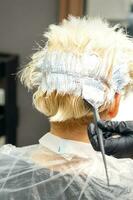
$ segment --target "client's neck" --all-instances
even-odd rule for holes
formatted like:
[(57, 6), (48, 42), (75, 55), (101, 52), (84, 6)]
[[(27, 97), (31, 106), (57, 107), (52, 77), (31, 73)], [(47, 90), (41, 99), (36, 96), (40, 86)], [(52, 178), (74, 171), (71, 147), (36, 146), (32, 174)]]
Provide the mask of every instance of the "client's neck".
[(72, 119), (74, 120), (70, 120), (63, 122), (52, 122), (51, 125), (51, 133), (55, 135), (65, 139), (78, 141), (82, 142), (89, 143), (88, 135), (87, 131), (88, 123), (89, 125), (88, 119), (82, 119), (82, 121), (80, 120), (76, 120)]

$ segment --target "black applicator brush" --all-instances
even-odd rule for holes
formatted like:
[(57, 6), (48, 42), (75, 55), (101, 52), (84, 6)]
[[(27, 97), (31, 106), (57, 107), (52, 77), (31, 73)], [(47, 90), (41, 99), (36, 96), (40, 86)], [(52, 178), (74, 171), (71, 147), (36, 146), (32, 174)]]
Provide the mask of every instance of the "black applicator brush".
[(92, 104), (90, 100), (83, 99), (86, 105), (90, 108), (91, 108), (92, 111), (94, 116), (94, 122), (96, 130), (96, 133), (97, 135), (100, 148), (100, 149), (102, 156), (105, 169), (105, 170), (107, 181), (108, 187), (109, 185), (109, 178), (108, 173), (106, 160), (105, 155), (105, 153), (103, 141), (103, 136), (102, 132), (98, 127), (97, 123), (100, 119), (99, 113), (97, 108)]

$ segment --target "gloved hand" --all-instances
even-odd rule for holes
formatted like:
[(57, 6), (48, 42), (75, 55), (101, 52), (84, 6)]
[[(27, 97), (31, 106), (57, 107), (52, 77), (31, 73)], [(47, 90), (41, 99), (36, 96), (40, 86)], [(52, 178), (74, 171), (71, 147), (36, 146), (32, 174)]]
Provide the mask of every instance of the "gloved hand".
[[(115, 121), (99, 121), (98, 123), (98, 127), (102, 130), (104, 142), (105, 152), (107, 155), (111, 155), (118, 158), (128, 158), (132, 157), (133, 159), (133, 121), (123, 121), (119, 122)], [(88, 128), (88, 135), (91, 143), (93, 147), (96, 151), (100, 151), (99, 145), (96, 132), (95, 129), (95, 127), (93, 123), (91, 123)], [(111, 136), (115, 136), (113, 135), (120, 135), (120, 137), (114, 138)]]

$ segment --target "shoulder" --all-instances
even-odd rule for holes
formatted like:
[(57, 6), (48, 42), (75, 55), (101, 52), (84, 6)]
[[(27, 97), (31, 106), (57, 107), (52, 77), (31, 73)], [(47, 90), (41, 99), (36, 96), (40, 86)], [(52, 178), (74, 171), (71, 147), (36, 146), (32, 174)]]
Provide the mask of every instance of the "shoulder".
[(15, 154), (16, 152), (19, 153), (23, 153), (21, 152), (26, 153), (26, 151), (35, 149), (38, 145), (32, 145), (20, 147), (17, 147), (11, 144), (7, 144), (0, 147), (0, 154), (5, 154), (10, 155), (11, 153)]
[(14, 166), (14, 169), (19, 166), (21, 168), (25, 167), (23, 166), (26, 165), (24, 166), (30, 165), (31, 162), (33, 164), (32, 160), (30, 158), (31, 151), (32, 153), (37, 147), (37, 145), (34, 145), (22, 147), (17, 147), (13, 145), (9, 144), (6, 145), (2, 145), (4, 146), (0, 147), (0, 173), (2, 173), (2, 172), (6, 167), (6, 169), (12, 167), (10, 166)]

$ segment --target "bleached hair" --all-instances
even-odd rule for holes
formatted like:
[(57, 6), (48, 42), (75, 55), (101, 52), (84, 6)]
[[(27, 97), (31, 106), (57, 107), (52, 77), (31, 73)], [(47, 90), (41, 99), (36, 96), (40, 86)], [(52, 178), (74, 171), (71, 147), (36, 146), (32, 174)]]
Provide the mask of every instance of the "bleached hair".
[[(49, 51), (53, 51), (72, 52), (76, 54), (82, 54), (82, 53), (88, 44), (91, 50), (97, 54), (102, 58), (108, 50), (112, 49), (113, 53), (108, 55), (108, 60), (111, 60), (111, 62), (115, 62), (116, 54), (120, 52), (124, 53), (126, 57), (128, 68), (129, 66), (129, 75), (132, 80), (133, 76), (133, 44), (132, 39), (125, 34), (122, 29), (116, 30), (118, 28), (118, 24), (112, 27), (105, 21), (100, 19), (90, 19), (86, 17), (78, 18), (70, 16), (67, 20), (63, 20), (62, 24), (56, 25), (50, 25), (48, 32), (45, 33), (44, 36), (47, 40), (47, 47)], [(33, 96), (33, 102), (36, 108), (41, 112), (50, 117), (50, 121), (65, 121), (73, 118), (75, 119), (83, 117), (87, 115), (88, 111), (85, 107), (82, 98), (72, 95), (73, 94), (60, 93), (56, 90), (49, 93), (46, 91), (42, 91), (39, 84), (40, 84), (38, 80), (42, 77), (42, 73), (37, 65), (44, 55), (45, 47), (43, 47), (31, 57), (31, 61), (27, 65), (22, 71), (21, 75), (21, 79), (22, 83), (30, 89), (36, 89), (36, 90)], [(129, 86), (133, 86), (131, 82), (130, 85), (126, 86), (124, 90), (128, 90)], [(101, 109), (104, 110), (105, 106), (104, 104)]]

